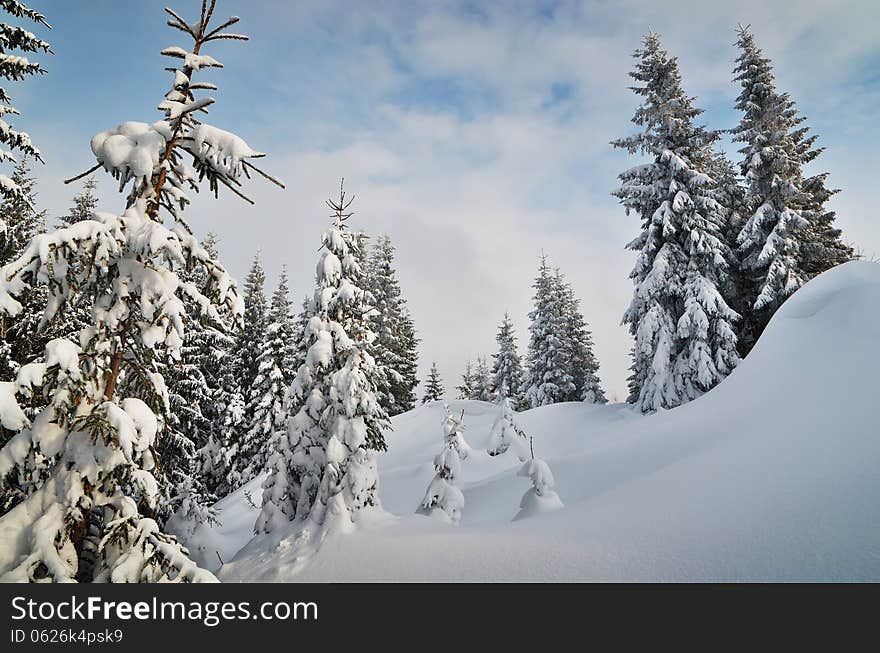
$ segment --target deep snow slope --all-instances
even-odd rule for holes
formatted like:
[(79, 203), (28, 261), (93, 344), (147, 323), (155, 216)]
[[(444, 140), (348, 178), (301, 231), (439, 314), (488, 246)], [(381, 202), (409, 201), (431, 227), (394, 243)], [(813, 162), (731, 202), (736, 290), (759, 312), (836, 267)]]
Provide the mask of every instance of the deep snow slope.
[[(308, 564), (293, 566), (294, 546), (288, 541), (253, 540), (218, 573), (225, 581), (429, 581), (434, 580), (551, 581), (584, 580), (880, 581), (880, 420), (877, 415), (878, 373), (880, 369), (880, 265), (854, 261), (809, 282), (780, 309), (750, 356), (723, 384), (705, 396), (678, 409), (644, 417), (624, 405), (559, 404), (518, 414), (521, 426), (534, 437), (536, 454), (550, 462), (565, 509), (511, 523), (529, 481), (515, 475), (519, 465), (511, 453), (491, 459), (483, 450), (497, 407), (480, 402), (450, 402), (454, 410), (465, 409), (465, 435), (474, 450), (463, 466), (464, 511), (460, 527), (413, 514), (433, 473), (431, 460), (442, 444), (441, 404), (428, 405), (395, 418), (388, 451), (380, 457), (381, 491), (385, 509), (394, 515), (371, 517), (356, 533), (329, 538)], [(221, 521), (228, 510), (239, 522), (254, 514), (237, 492), (220, 507)], [(245, 545), (246, 532), (240, 529), (222, 544), (227, 552)]]

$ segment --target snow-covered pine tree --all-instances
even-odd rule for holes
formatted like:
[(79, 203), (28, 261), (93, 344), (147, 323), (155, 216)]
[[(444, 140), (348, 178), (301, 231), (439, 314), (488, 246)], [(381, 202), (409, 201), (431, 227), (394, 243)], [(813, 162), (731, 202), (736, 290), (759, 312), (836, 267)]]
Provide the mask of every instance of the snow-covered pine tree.
[[(708, 173), (715, 183), (715, 198), (718, 202), (723, 225), (722, 236), (730, 251), (730, 259), (728, 267), (728, 273), (722, 280), (721, 292), (732, 309), (742, 316), (746, 314), (747, 302), (745, 290), (747, 283), (737, 252), (736, 239), (745, 223), (748, 212), (745, 186), (739, 174), (738, 168), (726, 155), (723, 151), (716, 149), (711, 159)], [(745, 323), (741, 318), (737, 325), (738, 337)], [(738, 347), (742, 355), (743, 341), (738, 338)]]
[[(0, 311), (15, 317), (22, 309), (18, 299), (34, 284), (46, 285), (50, 294), (43, 319), (48, 323), (69, 300), (73, 288), (93, 297), (92, 325), (81, 333), (79, 345), (62, 338), (47, 344), (44, 363), (30, 363), (18, 372), (18, 385), (40, 386), (50, 405), (29, 421), (12, 401), (3, 401), (0, 421), (19, 430), (0, 452), (0, 473), (5, 495), (17, 493), (17, 505), (0, 518), (0, 581), (159, 581), (192, 582), (216, 580), (210, 573), (198, 568), (175, 538), (162, 532), (154, 518), (161, 491), (155, 451), (157, 431), (168, 415), (167, 389), (155, 363), (180, 351), (186, 332), (188, 304), (198, 304), (203, 322), (221, 326), (241, 316), (242, 306), (233, 282), (220, 263), (212, 259), (185, 226), (181, 212), (189, 202), (184, 190), (197, 184), (185, 159), (212, 188), (238, 186), (245, 169), (259, 172), (249, 160), (261, 156), (237, 136), (197, 121), (193, 114), (214, 101), (193, 98), (193, 91), (211, 86), (191, 81), (197, 70), (221, 64), (200, 51), (212, 40), (246, 38), (223, 31), (239, 20), (233, 17), (211, 31), (214, 0), (205, 0), (199, 20), (188, 22), (169, 9), (169, 25), (192, 37), (192, 48), (167, 47), (162, 54), (183, 60), (182, 68), (173, 70), (174, 84), (160, 106), (164, 118), (153, 124), (128, 122), (95, 136), (91, 143), (98, 165), (102, 167), (130, 189), (123, 215), (104, 214), (34, 238), (19, 259), (4, 266), (0, 275)], [(178, 270), (202, 267), (210, 283), (203, 291), (180, 280)], [(166, 213), (179, 225), (165, 226)]]
[(607, 402), (598, 374), (599, 365), (594, 353), (592, 335), (579, 307), (580, 301), (576, 298), (573, 288), (556, 269), (556, 279), (561, 297), (561, 308), (563, 317), (565, 357), (574, 386), (573, 392), (565, 397), (565, 401), (583, 401), (602, 404)]
[(298, 412), (289, 419), (287, 433), (278, 439), (269, 463), (269, 475), (264, 484), (262, 511), (255, 526), (256, 533), (269, 533), (292, 520), (307, 521), (318, 530), (308, 529), (311, 536), (320, 537), (334, 527), (345, 528), (357, 519), (359, 511), (370, 506), (379, 507), (378, 480), (373, 451), (386, 449), (383, 431), (391, 425), (376, 398), (378, 370), (369, 350), (375, 337), (370, 328), (372, 309), (366, 302), (367, 292), (352, 281), (363, 275), (358, 265), (357, 234), (346, 227), (351, 203), (341, 186), (339, 199), (326, 202), (333, 212), (331, 224), (322, 237), (322, 252), (316, 271), (316, 290), (309, 307), (309, 319), (305, 334), (310, 346), (305, 360), (291, 386), (291, 395), (300, 406)]
[[(163, 496), (154, 515), (160, 526), (166, 526), (171, 516), (177, 516), (185, 527), (189, 529), (200, 523), (208, 523), (214, 521), (214, 513), (211, 507), (217, 497), (207, 489), (202, 477), (202, 466), (198, 452), (210, 436), (210, 422), (203, 413), (212, 399), (210, 389), (200, 364), (201, 346), (198, 338), (204, 332), (191, 322), (181, 347), (179, 360), (171, 360), (157, 367), (166, 383), (168, 402), (168, 420), (160, 429), (156, 451), (162, 464), (156, 472)], [(179, 527), (171, 532), (183, 535)]]
[(721, 293), (731, 256), (723, 238), (724, 216), (714, 191), (715, 183), (709, 175), (717, 134), (693, 122), (702, 112), (683, 91), (677, 61), (662, 48), (658, 34), (650, 33), (633, 56), (638, 60), (631, 76), (638, 84), (631, 89), (644, 100), (632, 121), (641, 128), (638, 134), (612, 142), (613, 146), (649, 157), (649, 161), (621, 173), (621, 187), (614, 192), (628, 212), (635, 211), (642, 221), (642, 233), (627, 246), (639, 253), (631, 277), (635, 284), (633, 299), (623, 319), (635, 339), (629, 398), (644, 412), (678, 406), (711, 389), (737, 365), (736, 336), (732, 324), (739, 316), (730, 308)]
[[(292, 351), (291, 369), (296, 373), (306, 361), (311, 342), (307, 334), (307, 327), (311, 316), (310, 314), (311, 298), (306, 294), (301, 303), (301, 308), (294, 318), (292, 340), (293, 344)], [(294, 416), (301, 406), (299, 399), (290, 392), (290, 387), (288, 387), (285, 398), (287, 413)]]
[[(216, 488), (221, 485), (216, 480), (225, 468), (221, 456), (213, 450), (220, 444), (216, 437), (223, 430), (217, 427), (227, 400), (220, 385), (221, 367), (233, 342), (232, 337), (209, 324), (203, 324), (198, 306), (187, 306), (188, 324), (179, 358), (166, 361), (162, 372), (168, 389), (170, 417), (157, 449), (161, 460), (166, 496), (158, 515), (164, 519), (176, 514), (176, 525), (188, 529), (197, 524), (214, 521), (214, 514), (210, 506), (217, 500)], [(179, 278), (201, 290), (210, 286), (210, 280), (202, 266), (179, 272)], [(219, 258), (216, 235), (208, 232), (202, 247), (214, 261)], [(204, 464), (209, 457), (211, 465)]]
[(566, 396), (570, 396), (575, 392), (576, 387), (568, 365), (565, 344), (565, 324), (562, 307), (563, 293), (554, 273), (550, 267), (546, 256), (542, 255), (538, 275), (534, 283), (535, 293), (534, 297), (535, 307), (529, 314), (531, 321), (526, 373), (523, 383), (523, 394), (525, 405), (532, 408), (564, 401)]
[(443, 421), (444, 447), (434, 460), (435, 474), (417, 511), (418, 514), (441, 517), (450, 523), (459, 524), (464, 503), (464, 496), (455, 484), (460, 472), (461, 462), (467, 458), (470, 448), (463, 436), (463, 412), (457, 417), (452, 414), (449, 405), (444, 403), (444, 416)]
[(227, 495), (239, 487), (239, 476), (233, 465), (235, 454), (238, 450), (240, 435), (244, 428), (245, 401), (241, 389), (234, 357), (236, 343), (236, 339), (224, 332), (224, 340), (220, 344), (223, 354), (218, 360), (218, 370), (215, 375), (216, 387), (213, 393), (214, 399), (211, 405), (211, 430), (207, 442), (198, 452), (201, 463), (202, 476), (207, 490), (219, 498)]
[(811, 278), (838, 265), (857, 258), (853, 248), (842, 241), (842, 231), (834, 226), (836, 214), (824, 205), (840, 189), (829, 189), (825, 186), (828, 173), (822, 173), (805, 179), (802, 187), (808, 198), (803, 211), (810, 223), (801, 235), (801, 244), (799, 250), (800, 259), (799, 264), (807, 276)]
[[(27, 58), (27, 53), (51, 53), (51, 46), (20, 26), (15, 26), (2, 22), (0, 26), (0, 77), (10, 81), (20, 81), (29, 76), (46, 73), (39, 63), (31, 61)], [(0, 147), (0, 162), (16, 160), (11, 151), (17, 150), (24, 155), (42, 161), (41, 155), (28, 134), (14, 129), (1, 117), (9, 115), (18, 115), (19, 111), (11, 105), (12, 99), (3, 88), (0, 88), (0, 141), (8, 150)], [(44, 16), (17, 0), (4, 0), (0, 4), (0, 8), (8, 14), (19, 19), (27, 19), (45, 27), (50, 28)], [(27, 203), (27, 190), (20, 187), (13, 178), (0, 174), (0, 197), (6, 200), (16, 200)], [(14, 54), (15, 50), (24, 54)], [(0, 232), (4, 228), (0, 224)]]
[(96, 193), (97, 185), (97, 181), (93, 175), (86, 178), (83, 184), (82, 191), (74, 196), (71, 208), (67, 214), (59, 217), (57, 219), (61, 226), (69, 226), (88, 219), (92, 219), (98, 205), (98, 198)]
[(395, 414), (412, 410), (417, 402), (416, 388), (419, 386), (418, 369), (419, 345), (421, 341), (416, 332), (414, 321), (408, 309), (404, 307), (401, 313), (401, 317), (398, 328), (399, 354), (399, 366), (397, 370), (401, 378), (401, 382), (391, 386), (395, 397)]
[(465, 370), (461, 377), (462, 380), (460, 385), (456, 386), (456, 388), (459, 392), (458, 399), (471, 399), (473, 392), (473, 367), (471, 361), (466, 361)]
[[(204, 381), (208, 395), (200, 404), (200, 412), (207, 425), (205, 430), (195, 435), (193, 442), (197, 447), (193, 475), (197, 480), (177, 493), (182, 497), (193, 496), (214, 497), (221, 498), (234, 489), (230, 483), (231, 461), (228, 449), (230, 442), (240, 430), (244, 409), (244, 401), (241, 396), (235, 366), (229, 364), (235, 349), (236, 339), (233, 333), (220, 330), (209, 325), (204, 325), (194, 317), (184, 343), (191, 342), (191, 356)], [(218, 238), (213, 232), (207, 232), (203, 243), (204, 249), (213, 260), (220, 260)], [(205, 287), (209, 279), (198, 269), (189, 273), (197, 287)], [(212, 515), (200, 507), (196, 512), (194, 521), (203, 521)], [(202, 489), (202, 494), (193, 491)]]
[(512, 405), (518, 406), (522, 403), (521, 391), (523, 372), (522, 362), (517, 349), (513, 324), (507, 311), (497, 333), (498, 352), (493, 355), (492, 378), (492, 385), (500, 399), (510, 398)]
[(260, 390), (255, 387), (259, 369), (259, 358), (266, 335), (267, 303), (265, 292), (265, 275), (259, 251), (254, 258), (245, 281), (244, 292), (244, 319), (243, 328), (238, 334), (233, 354), (229, 363), (235, 368), (234, 377), (228, 380), (237, 384), (238, 388), (237, 392), (245, 403), (239, 430), (230, 430), (228, 434), (227, 450), (231, 460), (229, 482), (234, 489), (244, 483), (244, 471), (251, 462), (244, 453), (243, 441), (250, 427), (254, 422), (254, 406), (249, 400), (253, 393)]
[[(91, 312), (91, 298), (74, 291), (68, 304), (64, 309), (64, 315), (58, 318), (50, 331), (49, 337), (66, 337), (75, 342), (79, 342), (79, 332), (90, 324)], [(68, 213), (56, 218), (58, 226), (63, 228), (93, 218), (98, 205), (98, 198), (96, 194), (97, 182), (94, 176), (88, 176), (83, 184), (82, 191), (73, 197), (72, 205)]]
[(525, 433), (515, 421), (515, 416), (511, 400), (507, 397), (501, 397), (499, 401), (499, 413), (494, 422), (490, 434), (487, 446), (487, 452), (490, 456), (503, 455), (512, 445), (516, 454), (522, 463), (529, 458), (529, 442)]
[(259, 370), (250, 394), (247, 413), (253, 416), (242, 442), (239, 454), (240, 460), (249, 462), (242, 472), (241, 482), (246, 483), (262, 473), (266, 468), (269, 454), (274, 449), (274, 440), (285, 432), (288, 414), (285, 399), (287, 391), (295, 376), (293, 367), (295, 326), (289, 296), (287, 270), (283, 268), (267, 314), (265, 337), (258, 360)]
[(444, 397), (445, 392), (436, 362), (432, 362), (431, 368), (428, 376), (426, 382), (425, 392), (422, 399), (422, 404), (440, 400)]
[(490, 402), (494, 400), (495, 393), (492, 378), (488, 364), (484, 357), (477, 357), (476, 364), (474, 368), (472, 380), (472, 391), (470, 399), (474, 400)]
[[(26, 155), (15, 166), (11, 181), (18, 191), (3, 198), (0, 208), (0, 267), (17, 259), (24, 251), (34, 236), (45, 231), (45, 211), (35, 210), (36, 200), (35, 181), (31, 174), (31, 167)], [(38, 329), (46, 299), (45, 288), (38, 287), (29, 290), (22, 300), (23, 309), (14, 319), (6, 315), (0, 317), (0, 381), (13, 380), (20, 366), (37, 359), (42, 354), (46, 344), (53, 336), (48, 335), (45, 328), (42, 333)]]
[(815, 146), (817, 135), (808, 135), (808, 129), (790, 96), (776, 89), (771, 62), (758, 47), (749, 28), (739, 26), (737, 46), (741, 49), (734, 72), (742, 88), (735, 107), (743, 113), (740, 122), (732, 131), (734, 141), (742, 143), (740, 168), (747, 184), (748, 216), (736, 240), (745, 282), (743, 290), (747, 307), (740, 330), (741, 349), (744, 353), (750, 350), (781, 303), (811, 277), (854, 256), (852, 250), (840, 240), (841, 232), (833, 227), (834, 214), (823, 206), (834, 192), (825, 186), (827, 172), (805, 179), (802, 166), (814, 160), (823, 150)]
[(416, 400), (415, 389), (418, 384), (417, 373), (418, 343), (412, 319), (406, 307), (406, 301), (402, 296), (394, 264), (394, 248), (390, 236), (385, 235), (378, 238), (369, 260), (369, 278), (373, 304), (377, 311), (375, 326), (377, 337), (374, 354), (378, 365), (386, 371), (387, 385), (379, 395), (379, 402), (390, 416), (413, 409)]

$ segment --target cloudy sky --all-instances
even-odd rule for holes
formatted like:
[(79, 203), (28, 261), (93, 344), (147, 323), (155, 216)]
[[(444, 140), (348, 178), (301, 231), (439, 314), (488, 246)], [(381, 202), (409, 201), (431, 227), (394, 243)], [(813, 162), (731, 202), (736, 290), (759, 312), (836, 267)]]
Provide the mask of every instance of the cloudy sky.
[[(731, 127), (738, 119), (731, 106), (738, 90), (731, 82), (736, 24), (751, 24), (760, 45), (775, 64), (779, 88), (790, 91), (827, 149), (814, 168), (831, 171), (830, 183), (843, 189), (833, 202), (846, 238), (870, 257), (880, 256), (880, 227), (869, 198), (876, 189), (880, 87), (880, 2), (848, 0), (703, 2), (668, 0), (486, 2), (219, 0), (219, 13), (240, 15), (251, 42), (226, 44), (211, 51), (227, 68), (203, 75), (220, 86), (210, 122), (240, 134), (255, 148), (269, 153), (264, 165), (287, 182), (286, 192), (255, 181), (250, 190), (258, 204), (251, 208), (231, 196), (195, 200), (188, 218), (198, 233), (217, 232), (225, 264), (242, 279), (255, 252), (261, 250), (272, 285), (282, 265), (288, 266), (296, 302), (311, 288), (320, 235), (328, 216), (322, 201), (337, 190), (340, 176), (357, 196), (355, 224), (369, 233), (390, 233), (398, 248), (398, 273), (422, 339), (422, 375), (435, 359), (448, 388), (455, 385), (466, 359), (494, 352), (494, 333), (506, 309), (514, 316), (524, 352), (533, 278), (541, 251), (572, 281), (593, 331), (603, 379), (611, 398), (625, 399), (629, 338), (619, 321), (632, 293), (628, 275), (634, 256), (622, 248), (638, 231), (637, 219), (626, 215), (610, 194), (618, 173), (636, 162), (607, 146), (610, 140), (630, 133), (636, 99), (628, 89), (631, 52), (648, 29), (660, 32), (667, 48), (679, 57), (687, 91), (696, 96), (712, 128)], [(55, 55), (40, 58), (49, 74), (14, 86), (12, 93), (23, 115), (15, 123), (30, 132), (48, 163), (38, 171), (40, 200), (53, 216), (65, 212), (74, 190), (60, 181), (92, 166), (90, 135), (127, 120), (152, 121), (169, 81), (159, 49), (184, 43), (164, 25), (162, 2), (125, 0), (31, 1), (49, 18)], [(103, 210), (122, 209), (113, 181), (99, 175)], [(195, 0), (174, 3), (185, 16), (198, 8)]]

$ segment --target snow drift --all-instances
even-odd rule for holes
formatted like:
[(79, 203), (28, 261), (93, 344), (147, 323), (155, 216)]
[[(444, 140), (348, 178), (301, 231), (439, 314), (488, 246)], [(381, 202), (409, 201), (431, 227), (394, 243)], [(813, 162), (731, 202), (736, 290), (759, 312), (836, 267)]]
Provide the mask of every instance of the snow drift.
[(462, 465), (459, 483), (466, 500), (459, 527), (413, 514), (433, 474), (432, 459), (442, 443), (442, 403), (433, 403), (395, 418), (387, 452), (379, 457), (382, 501), (389, 514), (371, 515), (356, 533), (328, 539), (308, 564), (296, 564), (291, 540), (255, 538), (242, 525), (257, 515), (240, 490), (218, 506), (220, 521), (229, 520), (228, 533), (219, 528), (209, 546), (228, 554), (244, 546), (217, 574), (224, 581), (546, 581), (605, 580), (676, 581), (880, 581), (880, 421), (875, 413), (880, 362), (880, 265), (853, 261), (810, 281), (781, 307), (748, 359), (714, 391), (680, 408), (643, 417), (624, 405), (556, 404), (516, 415), (520, 424), (534, 439), (535, 453), (550, 464), (564, 508), (512, 522), (529, 481), (516, 475), (522, 465), (513, 453), (490, 457), (484, 452), (498, 407), (482, 402), (451, 402), (454, 411), (464, 410), (464, 435), (474, 451)]

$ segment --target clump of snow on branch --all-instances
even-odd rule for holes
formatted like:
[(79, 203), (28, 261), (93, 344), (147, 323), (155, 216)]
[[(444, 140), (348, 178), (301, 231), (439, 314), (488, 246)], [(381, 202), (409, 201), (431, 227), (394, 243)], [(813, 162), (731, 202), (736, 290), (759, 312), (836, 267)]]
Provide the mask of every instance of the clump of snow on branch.
[(564, 507), (558, 495), (553, 489), (556, 482), (548, 465), (543, 459), (535, 458), (526, 462), (518, 472), (518, 476), (527, 477), (532, 481), (532, 487), (523, 496), (520, 503), (520, 510), (514, 518), (515, 521), (538, 514), (553, 511)]

